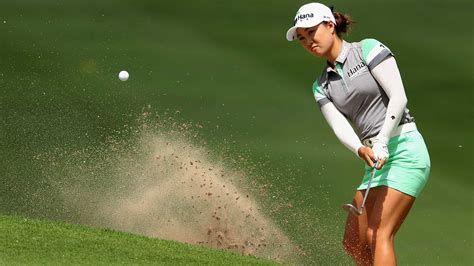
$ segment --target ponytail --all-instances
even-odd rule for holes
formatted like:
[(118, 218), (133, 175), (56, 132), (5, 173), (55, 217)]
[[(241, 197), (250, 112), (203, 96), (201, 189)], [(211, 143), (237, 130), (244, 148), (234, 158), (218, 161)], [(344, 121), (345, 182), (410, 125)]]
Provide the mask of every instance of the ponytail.
[(333, 14), (336, 21), (335, 29), (338, 36), (340, 37), (341, 33), (347, 33), (349, 30), (350, 32), (351, 26), (354, 22), (355, 23), (351, 18), (350, 16), (343, 14), (339, 12), (334, 12)]

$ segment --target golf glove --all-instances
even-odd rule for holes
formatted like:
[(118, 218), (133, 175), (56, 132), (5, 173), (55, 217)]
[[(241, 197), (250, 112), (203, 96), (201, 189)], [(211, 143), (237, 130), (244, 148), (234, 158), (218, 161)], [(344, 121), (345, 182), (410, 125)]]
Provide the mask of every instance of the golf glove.
[(373, 144), (372, 149), (376, 160), (388, 160), (389, 156), (388, 148), (387, 145), (381, 142), (377, 142), (377, 141)]

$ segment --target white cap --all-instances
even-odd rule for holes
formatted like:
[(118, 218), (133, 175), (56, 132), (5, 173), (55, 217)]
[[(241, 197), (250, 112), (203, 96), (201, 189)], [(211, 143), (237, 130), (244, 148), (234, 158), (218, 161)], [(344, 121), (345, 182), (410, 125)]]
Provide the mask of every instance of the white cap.
[(294, 21), (294, 26), (290, 28), (287, 32), (286, 37), (288, 41), (293, 41), (296, 37), (296, 28), (309, 28), (317, 25), (323, 22), (332, 21), (335, 25), (336, 23), (334, 16), (330, 8), (322, 4), (318, 3), (310, 3), (304, 5), (300, 7), (296, 14)]

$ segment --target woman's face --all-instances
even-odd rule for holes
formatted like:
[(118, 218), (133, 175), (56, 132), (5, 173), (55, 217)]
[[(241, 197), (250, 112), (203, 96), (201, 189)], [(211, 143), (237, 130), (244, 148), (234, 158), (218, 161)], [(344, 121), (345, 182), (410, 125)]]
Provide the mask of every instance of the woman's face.
[(335, 30), (334, 25), (331, 21), (327, 23), (321, 23), (313, 27), (309, 28), (297, 28), (297, 38), (303, 47), (310, 53), (315, 56), (320, 57), (327, 55), (330, 51), (334, 42), (335, 35), (334, 32)]

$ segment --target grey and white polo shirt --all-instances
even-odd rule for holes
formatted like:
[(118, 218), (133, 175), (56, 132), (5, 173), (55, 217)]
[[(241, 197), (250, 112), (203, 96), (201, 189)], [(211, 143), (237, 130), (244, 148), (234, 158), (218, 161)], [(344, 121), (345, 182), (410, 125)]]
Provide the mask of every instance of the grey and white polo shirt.
[[(374, 39), (365, 39), (360, 42), (349, 43), (344, 41), (342, 50), (336, 60), (334, 69), (328, 64), (325, 70), (313, 84), (313, 92), (317, 102), (320, 107), (327, 103), (332, 102), (335, 106), (352, 124), (356, 133), (361, 140), (376, 136), (382, 128), (387, 110), (389, 99), (383, 89), (377, 82), (372, 75), (370, 71), (388, 56), (394, 56), (388, 48), (378, 41)], [(409, 113), (409, 109), (406, 109), (400, 121), (400, 125), (406, 123), (415, 121)]]

